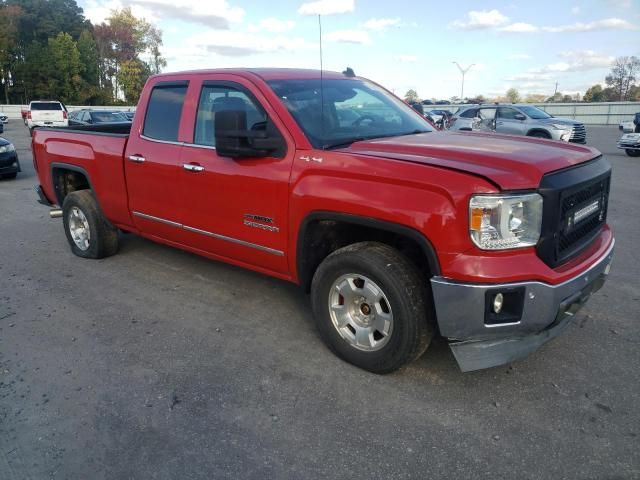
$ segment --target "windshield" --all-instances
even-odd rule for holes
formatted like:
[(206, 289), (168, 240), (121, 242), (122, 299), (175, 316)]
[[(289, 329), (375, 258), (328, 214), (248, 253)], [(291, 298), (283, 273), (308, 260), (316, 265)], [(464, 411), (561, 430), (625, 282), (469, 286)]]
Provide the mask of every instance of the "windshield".
[(58, 110), (58, 111), (62, 110), (62, 105), (58, 102), (35, 102), (31, 103), (30, 108), (32, 111), (39, 110)]
[(522, 107), (519, 107), (526, 115), (533, 119), (545, 119), (552, 117), (544, 111), (536, 107), (530, 106), (526, 106)]
[(100, 112), (92, 112), (92, 118), (95, 123), (123, 122), (129, 121), (128, 119), (124, 114), (120, 112), (115, 112), (104, 111)]
[(346, 145), (359, 140), (414, 134), (433, 131), (430, 125), (407, 105), (374, 84), (358, 79), (323, 79), (321, 92), (319, 78), (308, 80), (276, 80), (268, 82), (305, 133), (315, 148), (324, 149)]

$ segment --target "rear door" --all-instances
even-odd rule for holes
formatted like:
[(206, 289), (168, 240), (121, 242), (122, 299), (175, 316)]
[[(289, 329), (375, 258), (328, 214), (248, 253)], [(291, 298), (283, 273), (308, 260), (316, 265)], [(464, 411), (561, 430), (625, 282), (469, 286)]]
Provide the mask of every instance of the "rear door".
[[(179, 132), (184, 102), (188, 87), (188, 81), (155, 82), (146, 98), (147, 106), (144, 118), (133, 124), (125, 155), (124, 163), (129, 199), (129, 206), (135, 225), (144, 233), (177, 242), (181, 240), (182, 200), (179, 187), (183, 171), (180, 162), (182, 144), (179, 140)], [(144, 98), (140, 102), (144, 106)]]
[(488, 132), (495, 131), (496, 121), (496, 107), (482, 107), (479, 108), (473, 121), (472, 129), (475, 131), (481, 131)]
[(506, 134), (525, 135), (526, 129), (525, 121), (523, 118), (523, 114), (511, 107), (500, 107), (497, 109), (496, 124), (496, 132)]

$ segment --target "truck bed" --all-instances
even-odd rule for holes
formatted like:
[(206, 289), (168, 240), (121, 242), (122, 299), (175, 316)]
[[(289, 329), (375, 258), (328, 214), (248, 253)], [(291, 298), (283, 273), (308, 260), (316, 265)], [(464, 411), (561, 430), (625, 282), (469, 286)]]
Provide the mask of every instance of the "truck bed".
[[(105, 214), (116, 222), (126, 224), (130, 222), (127, 204), (127, 194), (124, 170), (124, 153), (127, 145), (131, 123), (125, 123), (70, 127), (62, 128), (36, 128), (33, 132), (32, 144), (34, 167), (38, 171), (45, 196), (51, 203), (60, 205), (61, 191), (65, 187), (54, 173), (62, 171), (80, 172), (95, 182), (91, 186)], [(53, 181), (54, 175), (59, 181)]]

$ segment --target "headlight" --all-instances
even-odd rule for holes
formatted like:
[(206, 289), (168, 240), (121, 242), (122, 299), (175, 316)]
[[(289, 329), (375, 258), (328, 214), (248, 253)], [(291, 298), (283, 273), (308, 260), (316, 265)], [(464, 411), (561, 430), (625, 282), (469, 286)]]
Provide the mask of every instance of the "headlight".
[(572, 130), (573, 128), (573, 126), (572, 125), (562, 124), (551, 124), (552, 127), (558, 130)]
[(539, 239), (541, 230), (543, 199), (538, 193), (519, 195), (477, 195), (472, 197), (469, 204), (470, 226), (470, 236), (475, 245), (484, 250), (497, 250), (526, 247), (536, 245)]
[(13, 144), (7, 144), (9, 145), (4, 145), (0, 146), (0, 153), (5, 153), (15, 151), (15, 148)]

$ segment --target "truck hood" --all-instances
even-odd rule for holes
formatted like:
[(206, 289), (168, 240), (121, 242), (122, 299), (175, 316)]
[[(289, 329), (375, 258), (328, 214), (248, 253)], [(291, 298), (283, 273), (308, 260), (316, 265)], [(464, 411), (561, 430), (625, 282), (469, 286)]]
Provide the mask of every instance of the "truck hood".
[(557, 117), (550, 117), (552, 118), (535, 120), (536, 123), (547, 124), (547, 125), (551, 124), (570, 125), (570, 126), (582, 124), (582, 122), (577, 121), (573, 119)]
[(463, 171), (486, 178), (504, 190), (527, 189), (537, 188), (544, 174), (588, 161), (600, 155), (596, 149), (582, 145), (525, 137), (521, 137), (491, 133), (475, 133), (434, 132), (404, 136), (369, 140), (352, 143), (350, 147), (340, 150), (352, 154), (378, 157), (411, 162)]

